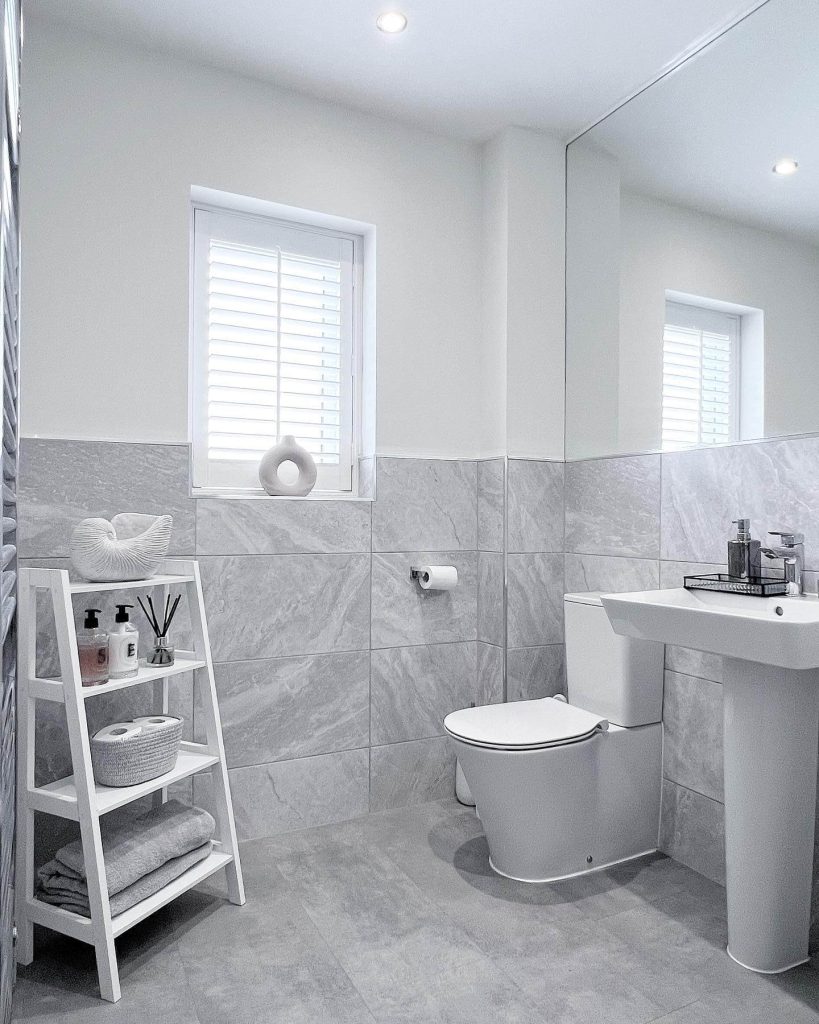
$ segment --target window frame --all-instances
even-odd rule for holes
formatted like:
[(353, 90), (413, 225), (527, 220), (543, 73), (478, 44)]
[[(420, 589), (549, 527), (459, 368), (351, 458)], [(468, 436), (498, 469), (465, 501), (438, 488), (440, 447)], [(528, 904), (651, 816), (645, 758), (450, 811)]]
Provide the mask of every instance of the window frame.
[[(665, 334), (668, 327), (701, 332), (728, 333), (730, 341), (729, 435), (726, 441), (707, 442), (699, 436), (694, 442), (672, 441), (666, 442), (662, 435), (665, 416), (664, 389), (661, 384), (661, 452), (670, 452), (695, 448), (703, 448), (735, 443), (741, 439), (741, 403), (742, 345), (743, 318), (739, 313), (711, 305), (699, 305), (694, 302), (685, 302), (667, 295), (663, 313), (662, 374), (665, 374)], [(726, 323), (730, 323), (731, 329), (726, 332)], [(702, 432), (700, 422), (697, 433)]]
[[(331, 225), (339, 219), (293, 208), (293, 219), (279, 212), (290, 209), (276, 205), (276, 213), (256, 213), (229, 203), (222, 204), (191, 198), (190, 214), (189, 403), (189, 434), (191, 441), (191, 486), (193, 495), (250, 496), (266, 495), (258, 480), (258, 464), (251, 460), (209, 460), (208, 455), (208, 312), (207, 260), (212, 233), (208, 226), (211, 217), (233, 220), (238, 230), (231, 238), (243, 244), (241, 237), (263, 239), (265, 231), (293, 232), (311, 236), (324, 236), (350, 242), (349, 274), (342, 273), (342, 309), (348, 308), (349, 316), (341, 347), (340, 408), (341, 443), (338, 467), (318, 465), (317, 483), (311, 497), (354, 497), (357, 493), (363, 417), (364, 302), (363, 297), (365, 237), (354, 231), (345, 231)], [(261, 241), (246, 243), (262, 245)]]

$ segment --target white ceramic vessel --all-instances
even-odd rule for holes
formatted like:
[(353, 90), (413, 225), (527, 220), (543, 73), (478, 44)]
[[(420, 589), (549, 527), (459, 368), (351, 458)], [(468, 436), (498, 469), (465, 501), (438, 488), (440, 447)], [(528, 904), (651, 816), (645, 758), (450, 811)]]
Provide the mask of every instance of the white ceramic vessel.
[(616, 637), (596, 593), (565, 596), (567, 672), (569, 704), (552, 698), (463, 709), (447, 716), (444, 725), (454, 745), (486, 833), (492, 868), (500, 874), (528, 882), (547, 882), (600, 869), (657, 849), (661, 794), (663, 645)]

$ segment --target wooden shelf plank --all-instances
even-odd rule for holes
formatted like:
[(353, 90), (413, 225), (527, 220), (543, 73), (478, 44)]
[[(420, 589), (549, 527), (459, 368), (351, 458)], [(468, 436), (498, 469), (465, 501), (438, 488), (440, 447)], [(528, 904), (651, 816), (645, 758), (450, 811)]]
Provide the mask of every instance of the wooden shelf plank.
[[(168, 903), (232, 862), (233, 857), (217, 843), (212, 853), (204, 860), (196, 864), (156, 893), (112, 919), (113, 935), (117, 937)], [(92, 922), (89, 918), (34, 898), (27, 901), (27, 908), (31, 919), (35, 922), (84, 942), (93, 944)]]
[(94, 593), (108, 591), (132, 589), (143, 589), (166, 585), (171, 586), (192, 582), (194, 577), (187, 575), (158, 575), (147, 579), (119, 582), (70, 582), (69, 589), (72, 594)]
[[(137, 675), (125, 679), (113, 680), (97, 686), (84, 686), (80, 688), (81, 699), (86, 699), (138, 685), (193, 672), (206, 667), (206, 662), (192, 657), (188, 651), (182, 654), (178, 652), (173, 666), (160, 667), (148, 665), (143, 658), (140, 662), (140, 666)], [(29, 693), (33, 697), (59, 703), (64, 703), (64, 685), (61, 679), (48, 679), (34, 678), (29, 680)]]
[(162, 667), (149, 665), (142, 658), (138, 673), (134, 676), (124, 679), (112, 680), (98, 686), (81, 687), (81, 694), (84, 699), (115, 691), (132, 686), (172, 677), (206, 667), (206, 661), (177, 655), (174, 665)]
[[(188, 743), (179, 752), (175, 766), (169, 773), (131, 787), (109, 787), (95, 784), (94, 789), (98, 814), (104, 814), (157, 791), (218, 763), (219, 758), (208, 753), (206, 746)], [(27, 803), (34, 809), (77, 821), (77, 793), (73, 775), (47, 785), (29, 790)]]
[(217, 846), (207, 858), (189, 869), (162, 889), (133, 907), (112, 919), (113, 933), (117, 937), (168, 903), (232, 862), (232, 855), (224, 852)]

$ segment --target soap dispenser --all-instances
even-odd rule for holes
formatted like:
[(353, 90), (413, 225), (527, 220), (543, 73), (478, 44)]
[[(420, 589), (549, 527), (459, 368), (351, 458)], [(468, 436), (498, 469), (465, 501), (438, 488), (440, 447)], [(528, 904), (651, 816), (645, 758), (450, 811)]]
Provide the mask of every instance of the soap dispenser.
[(109, 675), (109, 647), (107, 634), (99, 628), (99, 617), (100, 609), (86, 609), (83, 630), (78, 633), (77, 640), (82, 686), (89, 686), (99, 685), (108, 681)]
[(137, 674), (139, 666), (138, 661), (138, 632), (129, 619), (128, 610), (134, 606), (127, 604), (118, 604), (115, 619), (115, 627), (108, 635), (109, 647), (110, 677), (114, 679), (128, 678)]
[(740, 518), (732, 522), (737, 526), (737, 535), (735, 539), (728, 542), (728, 574), (732, 577), (744, 580), (759, 576), (761, 572), (761, 541), (752, 539), (750, 529), (750, 518)]

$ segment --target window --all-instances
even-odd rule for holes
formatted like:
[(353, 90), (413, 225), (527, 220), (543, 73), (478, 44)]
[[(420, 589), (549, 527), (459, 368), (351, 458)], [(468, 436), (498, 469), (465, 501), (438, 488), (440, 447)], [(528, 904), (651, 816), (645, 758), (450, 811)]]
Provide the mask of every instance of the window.
[(314, 456), (318, 467), (317, 490), (351, 491), (355, 442), (355, 377), (360, 338), (359, 293), (360, 238), (332, 230), (238, 212), (194, 206), (193, 239), (192, 330), (192, 416), (194, 488), (259, 490), (258, 463), (266, 450), (289, 433)]
[(663, 451), (695, 445), (711, 445), (739, 439), (740, 317), (732, 313), (667, 301), (663, 342), (662, 436)]

